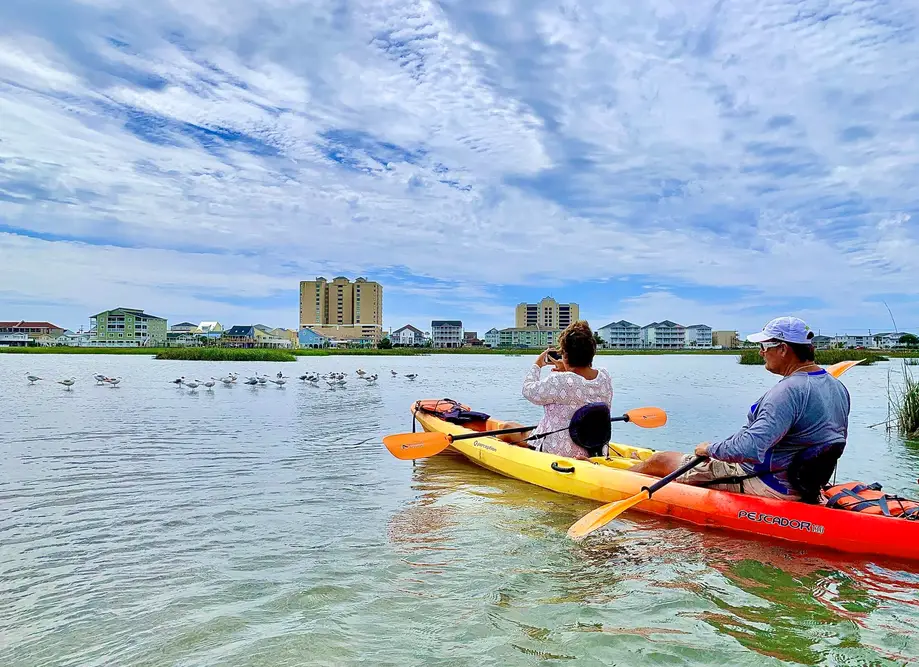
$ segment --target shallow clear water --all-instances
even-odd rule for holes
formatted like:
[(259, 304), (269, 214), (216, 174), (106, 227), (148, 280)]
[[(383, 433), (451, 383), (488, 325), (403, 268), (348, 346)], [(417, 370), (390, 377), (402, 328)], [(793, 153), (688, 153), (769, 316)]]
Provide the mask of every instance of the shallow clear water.
[[(567, 526), (595, 505), (497, 476), (447, 453), (413, 465), (393, 459), (379, 443), (383, 434), (411, 430), (408, 407), (416, 397), (457, 398), (498, 417), (536, 423), (541, 410), (520, 397), (520, 383), (531, 359), (499, 356), (359, 357), (303, 358), (295, 364), (167, 362), (138, 357), (4, 355), (0, 357), (0, 638), (0, 666), (180, 665), (413, 665), (904, 664), (919, 657), (919, 569), (889, 562), (875, 563), (748, 540), (629, 513), (598, 538), (576, 545), (565, 537)], [(616, 428), (616, 440), (687, 451), (698, 441), (730, 435), (743, 421), (746, 410), (775, 379), (761, 368), (738, 366), (734, 357), (600, 357), (615, 379), (615, 409), (658, 404), (671, 418), (663, 429)], [(851, 370), (843, 377), (854, 399), (849, 443), (839, 477), (884, 481), (887, 489), (918, 496), (919, 448), (866, 426), (886, 418), (887, 364)], [(190, 392), (168, 383), (180, 375), (205, 379), (234, 369), (243, 374), (349, 371), (348, 388), (337, 391), (304, 386), (294, 378), (286, 388), (233, 386)], [(93, 385), (95, 372), (124, 377), (119, 389)], [(365, 386), (353, 373), (358, 367), (381, 374), (378, 386)], [(49, 380), (76, 376), (72, 392)], [(27, 371), (49, 379), (29, 387)], [(415, 382), (400, 374), (418, 372)]]

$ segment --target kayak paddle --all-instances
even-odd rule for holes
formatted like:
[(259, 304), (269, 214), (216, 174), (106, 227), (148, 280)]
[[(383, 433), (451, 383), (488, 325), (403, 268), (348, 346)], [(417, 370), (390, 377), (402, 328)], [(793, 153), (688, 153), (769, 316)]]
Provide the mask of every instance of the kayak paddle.
[(627, 510), (652, 496), (659, 489), (683, 474), (707, 460), (708, 457), (697, 456), (692, 460), (648, 487), (643, 487), (639, 493), (623, 500), (613, 502), (602, 506), (587, 514), (570, 527), (567, 533), (572, 539), (581, 539), (591, 532), (605, 525)]
[[(704, 462), (708, 457), (697, 457), (690, 462), (661, 479), (649, 487), (643, 487), (640, 492), (626, 499), (605, 504), (584, 516), (569, 528), (567, 535), (574, 539), (580, 539), (610, 522), (624, 512), (652, 496), (655, 492), (681, 475)], [(854, 361), (844, 361), (826, 367), (827, 372), (837, 378), (852, 367), (861, 363), (866, 360), (862, 359)]]
[[(524, 426), (497, 430), (467, 433), (455, 435), (438, 432), (426, 432), (395, 434), (384, 437), (383, 442), (392, 455), (402, 460), (412, 460), (433, 456), (447, 448), (453, 441), (507, 434), (524, 432), (534, 429), (536, 426)], [(632, 410), (621, 416), (611, 418), (612, 422), (629, 422), (644, 428), (657, 428), (667, 423), (667, 415), (663, 409), (652, 407), (646, 407)]]

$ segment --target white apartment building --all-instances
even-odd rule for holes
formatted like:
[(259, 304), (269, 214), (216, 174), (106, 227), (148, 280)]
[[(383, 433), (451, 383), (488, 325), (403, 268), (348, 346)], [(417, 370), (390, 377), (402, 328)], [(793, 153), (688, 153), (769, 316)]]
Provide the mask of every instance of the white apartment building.
[(654, 322), (641, 327), (641, 339), (643, 347), (661, 349), (676, 349), (685, 347), (685, 327), (669, 320), (665, 320), (661, 322)]
[(713, 346), (712, 333), (712, 328), (703, 324), (686, 326), (685, 331), (685, 347), (690, 348), (710, 348)]
[(840, 347), (852, 349), (857, 348), (874, 348), (878, 347), (878, 343), (873, 335), (841, 335), (833, 337), (833, 347)]
[(436, 348), (456, 348), (461, 347), (464, 341), (463, 328), (462, 322), (458, 320), (434, 320), (431, 324), (431, 332), (432, 346)]
[(639, 325), (623, 320), (610, 323), (598, 329), (598, 334), (604, 342), (605, 347), (613, 349), (636, 349), (642, 347), (642, 329)]

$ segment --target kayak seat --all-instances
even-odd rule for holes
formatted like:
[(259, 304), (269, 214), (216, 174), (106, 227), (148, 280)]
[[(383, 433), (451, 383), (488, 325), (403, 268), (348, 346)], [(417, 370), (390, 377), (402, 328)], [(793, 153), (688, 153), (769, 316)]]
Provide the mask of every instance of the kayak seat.
[(792, 460), (787, 471), (789, 484), (801, 495), (801, 501), (808, 503), (815, 504), (820, 501), (822, 491), (828, 484), (836, 469), (837, 463), (845, 448), (845, 442), (816, 446), (812, 446), (797, 453)]

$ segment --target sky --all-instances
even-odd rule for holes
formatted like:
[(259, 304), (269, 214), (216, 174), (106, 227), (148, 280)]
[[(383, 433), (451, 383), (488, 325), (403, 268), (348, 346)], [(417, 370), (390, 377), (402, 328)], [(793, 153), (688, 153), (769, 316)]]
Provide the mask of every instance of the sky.
[(461, 319), (468, 331), (514, 326), (514, 305), (547, 297), (580, 304), (581, 315), (596, 327), (621, 318), (640, 324), (665, 319), (749, 333), (777, 315), (798, 315), (823, 334), (892, 331), (888, 306), (900, 331), (919, 328), (919, 6), (895, 0), (747, 0), (723, 1), (597, 0), (5, 0), (0, 4), (0, 320), (45, 319), (74, 330), (102, 310), (124, 305), (178, 321), (298, 327), (298, 281), (340, 275), (373, 279), (384, 285), (384, 328), (412, 325), (427, 331), (431, 319)]

